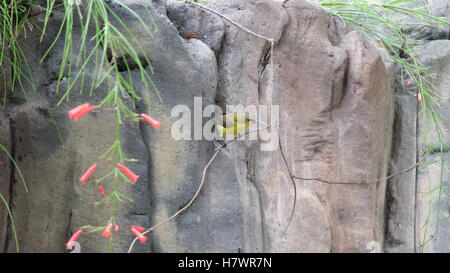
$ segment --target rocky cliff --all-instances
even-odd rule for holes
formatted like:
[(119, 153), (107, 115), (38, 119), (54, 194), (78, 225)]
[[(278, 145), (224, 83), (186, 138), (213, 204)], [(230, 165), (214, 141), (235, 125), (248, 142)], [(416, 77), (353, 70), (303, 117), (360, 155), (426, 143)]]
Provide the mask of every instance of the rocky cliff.
[[(130, 166), (140, 175), (140, 181), (126, 192), (135, 199), (133, 203), (120, 203), (119, 224), (124, 227), (136, 224), (148, 227), (171, 215), (191, 199), (200, 183), (203, 169), (213, 154), (216, 143), (206, 140), (175, 140), (171, 134), (171, 126), (178, 118), (171, 115), (173, 107), (180, 104), (193, 108), (197, 96), (204, 105), (267, 105), (272, 113), (279, 113), (270, 129), (277, 133), (268, 141), (245, 140), (233, 142), (222, 150), (207, 172), (206, 183), (199, 197), (188, 210), (150, 234), (149, 243), (135, 246), (138, 252), (320, 252), (418, 251), (423, 231), (419, 228), (427, 218), (429, 202), (420, 198), (420, 192), (432, 189), (439, 181), (440, 165), (434, 165), (411, 171), (387, 180), (382, 178), (409, 167), (417, 161), (418, 129), (421, 125), (413, 87), (405, 87), (396, 74), (396, 68), (387, 59), (383, 50), (368, 42), (316, 4), (303, 0), (291, 0), (282, 7), (282, 1), (245, 0), (208, 2), (209, 7), (254, 32), (274, 40), (274, 45), (238, 27), (222, 17), (190, 4), (176, 2), (128, 0), (124, 1), (149, 24), (155, 25), (153, 38), (143, 34), (136, 20), (111, 1), (111, 6), (141, 41), (155, 71), (152, 77), (159, 89), (163, 100), (155, 100), (150, 113), (164, 124), (157, 131), (137, 123), (127, 122), (122, 135), (126, 155), (139, 160)], [(55, 77), (59, 70), (63, 41), (59, 41), (44, 63), (38, 63), (58, 30), (63, 15), (57, 13), (52, 17), (47, 40), (39, 44), (39, 33), (31, 33), (21, 41), (34, 77), (37, 93), (8, 93), (8, 105), (0, 115), (0, 138), (20, 166), (28, 186), (26, 193), (18, 173), (5, 153), (0, 153), (0, 189), (11, 205), (22, 252), (66, 252), (65, 243), (75, 229), (88, 223), (101, 224), (108, 213), (106, 208), (93, 204), (99, 199), (94, 185), (81, 185), (78, 179), (81, 173), (112, 144), (113, 113), (96, 112), (74, 124), (69, 121), (66, 111), (83, 102), (98, 103), (106, 91), (107, 85), (96, 88), (94, 95), (75, 93), (69, 101), (57, 107), (61, 94), (55, 94)], [(425, 43), (420, 54), (438, 76), (434, 83), (448, 102), (450, 55), (450, 41), (442, 40)], [(5, 209), (0, 205), (0, 251), (15, 252), (15, 245)], [(449, 251), (448, 238), (450, 230), (447, 221), (431, 222), (441, 231), (426, 251)], [(106, 240), (97, 233), (79, 237), (83, 252), (101, 252), (106, 250)], [(120, 232), (114, 239), (113, 252), (126, 252), (133, 238), (132, 233)], [(139, 71), (132, 71), (136, 90), (145, 89), (139, 78)], [(270, 141), (275, 148), (268, 151), (260, 146)], [(145, 111), (148, 105), (140, 101), (136, 109)], [(75, 28), (73, 34), (75, 40), (83, 34)], [(151, 16), (144, 12), (142, 5), (148, 6)], [(441, 113), (448, 117), (448, 107)], [(448, 214), (448, 200), (443, 211)]]

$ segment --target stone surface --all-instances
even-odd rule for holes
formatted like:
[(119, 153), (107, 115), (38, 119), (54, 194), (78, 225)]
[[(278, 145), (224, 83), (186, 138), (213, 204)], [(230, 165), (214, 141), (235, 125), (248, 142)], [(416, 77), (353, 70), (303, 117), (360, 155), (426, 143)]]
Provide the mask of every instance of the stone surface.
[[(415, 214), (416, 170), (415, 170), (395, 176), (388, 180), (386, 199), (386, 218), (385, 241), (384, 248), (386, 252), (415, 252)], [(417, 98), (412, 95), (416, 93), (414, 86), (407, 87), (398, 75), (396, 87), (396, 99), (394, 125), (393, 146), (390, 170), (392, 174), (409, 168), (417, 162), (417, 153), (416, 149), (417, 141), (417, 117), (418, 107)]]
[[(440, 116), (447, 121), (450, 120), (450, 110), (449, 106), (450, 102), (450, 41), (446, 40), (439, 40), (435, 41), (432, 41), (418, 48), (417, 53), (424, 65), (430, 68), (430, 72), (436, 76), (432, 79), (432, 83), (435, 88), (438, 95), (439, 105), (434, 106)], [(420, 141), (420, 146), (424, 147), (429, 146), (437, 149), (439, 141), (438, 134), (433, 128), (427, 132), (425, 121), (425, 117), (419, 119), (419, 130), (421, 133), (419, 137)], [(450, 123), (441, 120), (440, 122), (442, 133), (442, 143), (450, 143), (450, 135), (448, 131), (450, 130)]]
[(432, 155), (427, 158), (428, 165), (421, 166), (418, 170), (417, 185), (418, 196), (417, 203), (417, 244), (418, 251), (432, 253), (446, 253), (450, 252), (450, 247), (448, 243), (450, 232), (450, 228), (448, 224), (450, 204), (450, 199), (444, 190), (450, 186), (450, 176), (448, 172), (441, 173), (444, 164), (449, 164), (450, 160), (450, 154), (447, 152), (443, 154), (438, 153)]
[(173, 2), (169, 2), (167, 8), (167, 15), (177, 29), (181, 37), (186, 38), (193, 33), (196, 39), (200, 40), (204, 43), (217, 54), (218, 54), (221, 48), (224, 31), (224, 23), (218, 16), (211, 13), (189, 5), (175, 1)]
[[(449, 122), (441, 121), (443, 151), (441, 151), (440, 142), (436, 131), (433, 127), (427, 134), (424, 128), (426, 121), (425, 116), (419, 115), (419, 132), (418, 145), (420, 149), (428, 147), (433, 149), (432, 155), (425, 160), (431, 165), (421, 166), (418, 171), (417, 180), (417, 239), (416, 243), (419, 251), (428, 252), (449, 252), (450, 248), (448, 242), (450, 231), (450, 227), (448, 223), (449, 215), (449, 197), (443, 190), (449, 187), (450, 178), (448, 171), (450, 134), (449, 132), (450, 126)], [(439, 101), (440, 107), (435, 107), (440, 116), (448, 121), (450, 118), (450, 87), (450, 41), (446, 40), (432, 41), (420, 47), (417, 52), (420, 58), (435, 76), (431, 81), (440, 97)], [(436, 191), (429, 192), (439, 186)]]
[[(163, 126), (157, 131), (147, 127), (141, 127), (151, 160), (150, 168), (151, 190), (151, 224), (156, 224), (168, 217), (190, 201), (200, 183), (203, 169), (213, 152), (214, 143), (203, 140), (174, 140), (171, 133), (171, 126), (180, 117), (171, 115), (172, 108), (180, 104), (189, 107), (193, 116), (195, 111), (202, 111), (202, 107), (214, 103), (218, 79), (217, 62), (212, 50), (199, 39), (183, 39), (171, 21), (164, 14), (156, 13), (153, 17), (159, 29), (154, 37), (158, 37), (145, 49), (151, 58), (155, 71), (153, 78), (161, 94), (162, 101), (156, 101), (151, 107), (152, 115), (162, 122)], [(239, 187), (225, 176), (225, 180), (208, 182), (198, 199), (189, 210), (179, 216), (174, 220), (152, 232), (152, 244), (155, 252), (238, 252), (242, 242), (247, 240), (242, 233), (242, 205), (239, 199)], [(143, 85), (139, 81), (139, 72), (134, 72), (136, 79), (134, 83), (137, 90), (143, 90)], [(199, 109), (194, 108), (194, 98), (199, 97), (201, 104)], [(148, 105), (139, 104), (140, 109), (146, 109)], [(196, 133), (192, 126), (191, 135), (192, 139)]]
[[(124, 203), (119, 206), (118, 220), (124, 231), (131, 223), (149, 227), (168, 217), (190, 201), (200, 183), (203, 169), (213, 154), (216, 143), (205, 140), (174, 140), (170, 128), (180, 117), (170, 115), (174, 106), (182, 104), (194, 112), (214, 103), (224, 108), (228, 105), (268, 105), (276, 120), (270, 129), (273, 138), (265, 141), (246, 140), (233, 142), (222, 151), (211, 165), (206, 177), (206, 183), (195, 203), (180, 216), (150, 233), (150, 243), (135, 247), (137, 252), (370, 252), (374, 244), (380, 246), (387, 240), (387, 251), (410, 251), (411, 199), (398, 197), (412, 189), (406, 182), (415, 174), (399, 177), (397, 185), (389, 188), (393, 204), (387, 224), (389, 232), (384, 232), (386, 181), (356, 185), (350, 183), (378, 179), (388, 175), (388, 168), (401, 169), (415, 159), (405, 147), (413, 143), (414, 127), (410, 121), (402, 123), (402, 117), (414, 112), (414, 105), (406, 94), (397, 93), (397, 119), (394, 127), (393, 69), (383, 58), (379, 50), (336, 20), (315, 4), (301, 0), (290, 0), (284, 8), (279, 1), (243, 0), (227, 1), (211, 0), (207, 5), (253, 31), (276, 40), (272, 53), (269, 42), (240, 29), (219, 17), (187, 4), (173, 2), (166, 7), (165, 0), (147, 2), (124, 0), (152, 29), (153, 35), (147, 35), (136, 18), (130, 15), (113, 0), (110, 5), (127, 24), (142, 45), (140, 55), (148, 54), (154, 70), (152, 77), (163, 99), (158, 101), (153, 92), (151, 105), (142, 101), (135, 106), (138, 112), (149, 112), (163, 124), (158, 131), (143, 123), (126, 123), (122, 134), (126, 155), (140, 160), (130, 167), (141, 176), (137, 185), (123, 190), (135, 199), (135, 203)], [(106, 84), (96, 88), (93, 97), (75, 92), (68, 103), (55, 106), (62, 93), (55, 93), (55, 77), (59, 70), (63, 40), (57, 43), (52, 54), (40, 65), (39, 58), (52, 40), (37, 45), (36, 35), (29, 38), (23, 46), (34, 72), (38, 95), (32, 95), (28, 101), (17, 92), (9, 100), (13, 102), (5, 112), (10, 117), (0, 116), (2, 125), (11, 121), (15, 157), (24, 171), (31, 192), (25, 193), (16, 177), (12, 186), (13, 211), (23, 252), (65, 252), (64, 243), (77, 228), (85, 224), (102, 225), (109, 214), (108, 207), (93, 204), (99, 198), (94, 184), (80, 185), (78, 177), (112, 142), (113, 113), (107, 111), (90, 114), (74, 124), (68, 120), (66, 111), (81, 102), (98, 103), (106, 91)], [(82, 252), (103, 252), (108, 244), (97, 233), (80, 236)], [(113, 243), (113, 252), (125, 252), (133, 238), (131, 233), (121, 232)], [(134, 85), (141, 95), (147, 94), (138, 72), (133, 69)], [(54, 38), (62, 14), (54, 14), (48, 36)], [(332, 185), (313, 180), (292, 179), (293, 176), (345, 183)], [(13, 241), (9, 235), (6, 251), (13, 252)], [(86, 83), (92, 78), (93, 66), (89, 63)], [(201, 97), (202, 107), (194, 109), (195, 97)], [(396, 137), (393, 149), (395, 155), (391, 163), (391, 141)], [(267, 151), (262, 147), (272, 141), (274, 149)], [(55, 123), (65, 143), (61, 147)], [(396, 250), (391, 237), (402, 242)], [(191, 32), (196, 32), (196, 38), (185, 38)], [(0, 134), (11, 135), (7, 126)], [(80, 33), (75, 29), (73, 39), (79, 39)], [(68, 86), (64, 80), (61, 91)], [(196, 133), (191, 125), (191, 136)], [(405, 234), (401, 234), (403, 222)]]
[[(441, 153), (438, 136), (433, 126), (426, 134), (425, 129), (426, 118), (422, 110), (423, 105), (419, 104), (414, 96), (418, 91), (414, 85), (406, 86), (407, 79), (402, 80), (398, 72), (396, 99), (397, 103), (396, 108), (394, 147), (391, 165), (391, 172), (397, 172), (407, 168), (424, 157), (418, 155), (417, 149), (422, 150), (427, 147), (432, 149), (431, 155), (426, 160), (424, 164), (418, 169), (395, 177), (390, 180), (387, 197), (387, 205), (386, 215), (387, 221), (385, 250), (389, 252), (448, 252), (448, 197), (444, 193), (439, 200), (439, 186), (448, 187), (448, 170), (444, 170), (442, 178), (441, 175), (442, 167), (439, 162), (448, 161), (449, 125), (445, 122), (441, 122), (443, 153)], [(424, 64), (435, 77), (431, 81), (440, 97), (439, 101), (440, 107), (435, 107), (440, 116), (448, 120), (450, 116), (449, 109), (449, 84), (450, 44), (448, 40), (437, 40), (427, 42), (417, 48), (417, 54)]]
[[(218, 60), (220, 76), (216, 101), (225, 111), (227, 105), (247, 105), (272, 104), (262, 99), (266, 90), (264, 78), (268, 71), (265, 57), (268, 53), (270, 48), (268, 42), (252, 35), (226, 22), (226, 31), (222, 47)], [(244, 224), (241, 229), (246, 239), (241, 242), (240, 247), (243, 252), (276, 251), (267, 242), (269, 238), (267, 233), (271, 223), (265, 219), (264, 211), (267, 207), (268, 203), (259, 180), (261, 173), (266, 166), (261, 166), (258, 158), (259, 146), (256, 141), (238, 141), (228, 147), (227, 160), (232, 161), (217, 164), (218, 166), (225, 165), (234, 167), (227, 172), (235, 172), (235, 177), (231, 176), (225, 179), (219, 176), (210, 176), (211, 181), (216, 183), (237, 184), (240, 190), (238, 197), (241, 201), (242, 215)], [(234, 1), (234, 4), (222, 1), (214, 1), (212, 7), (228, 17), (253, 31), (274, 39), (278, 41), (288, 23), (289, 19), (287, 12), (281, 8), (279, 3), (273, 2), (243, 1)], [(287, 187), (285, 199), (287, 202), (280, 200), (280, 212), (284, 210), (287, 214), (293, 203), (288, 199), (292, 191), (292, 185), (284, 184), (279, 187)], [(287, 218), (285, 218), (274, 224), (283, 229)], [(274, 182), (283, 180), (282, 173), (276, 172)], [(277, 199), (275, 191), (273, 198)]]
[[(9, 206), (9, 202), (11, 193), (11, 180), (12, 168), (10, 159), (6, 153), (7, 152), (11, 155), (13, 148), (11, 138), (10, 122), (9, 118), (2, 113), (0, 113), (0, 170), (1, 168), (0, 177), (0, 193), (4, 200), (0, 200), (0, 251), (3, 251), (6, 246), (9, 228), (8, 212), (6, 207), (3, 202), (6, 202)], [(6, 148), (6, 151), (2, 150)]]
[[(22, 46), (29, 64), (34, 69), (33, 78), (36, 92), (32, 92), (33, 87), (26, 84), (25, 89), (30, 90), (28, 98), (22, 98), (22, 93), (16, 91), (9, 101), (21, 103), (10, 103), (6, 111), (10, 117), (11, 129), (13, 133), (14, 156), (24, 174), (29, 191), (25, 192), (16, 172), (12, 192), (12, 205), (15, 222), (22, 252), (66, 252), (65, 243), (74, 231), (84, 225), (102, 226), (108, 224), (110, 211), (106, 204), (94, 205), (99, 199), (98, 189), (92, 180), (84, 185), (80, 183), (79, 178), (85, 170), (97, 160), (113, 143), (114, 113), (110, 111), (92, 113), (74, 124), (70, 121), (66, 111), (82, 103), (89, 102), (93, 104), (99, 103), (107, 88), (106, 84), (96, 89), (93, 97), (89, 97), (89, 83), (92, 78), (92, 73), (86, 73), (85, 92), (81, 93), (80, 81), (76, 84), (70, 102), (56, 106), (63, 92), (56, 93), (55, 75), (59, 73), (59, 63), (62, 53), (63, 39), (57, 42), (53, 51), (41, 65), (39, 61), (52, 39), (39, 44), (39, 32), (33, 32), (26, 39), (22, 38)], [(126, 156), (138, 159), (137, 163), (128, 165), (140, 176), (139, 183), (133, 187), (126, 187), (121, 191), (126, 195), (134, 197), (134, 203), (121, 203), (118, 207), (117, 223), (124, 228), (133, 224), (148, 225), (148, 156), (138, 124), (125, 123), (122, 138)], [(82, 235), (79, 240), (82, 252), (103, 252), (107, 250), (107, 241), (97, 233)], [(112, 252), (125, 252), (134, 236), (130, 233), (122, 232), (114, 237)], [(50, 26), (59, 26), (61, 22), (61, 14), (56, 13), (51, 19)], [(15, 248), (13, 238), (9, 236), (6, 252), (14, 252)], [(99, 178), (107, 169), (99, 166), (93, 178)], [(61, 90), (67, 90), (67, 74), (61, 84)], [(77, 29), (73, 31), (74, 40), (80, 39), (81, 33)], [(57, 28), (49, 27), (49, 37), (54, 37)], [(150, 245), (145, 245), (139, 251), (150, 251)], [(76, 75), (78, 71), (72, 71), (71, 78)], [(105, 188), (107, 193), (110, 188), (107, 184)], [(94, 68), (88, 65), (88, 71)], [(79, 52), (76, 47), (73, 52)]]
[[(372, 46), (353, 32), (342, 39), (349, 58), (349, 66), (343, 98), (335, 113), (331, 117), (334, 121), (335, 130), (339, 132), (336, 141), (337, 145), (336, 158), (337, 170), (333, 169), (329, 177), (331, 181), (334, 177), (342, 181), (354, 181), (375, 180), (386, 176), (388, 172), (388, 164), (391, 152), (392, 130), (392, 125), (394, 109), (392, 82), (393, 82), (392, 67), (384, 65), (381, 54)], [(344, 187), (336, 186), (332, 195), (336, 203), (331, 205), (335, 210), (335, 215), (339, 231), (333, 235), (333, 251), (369, 251), (367, 245), (373, 241), (382, 244), (383, 240), (383, 226), (385, 187), (385, 179), (378, 182), (365, 185)], [(371, 219), (366, 218), (369, 214)]]
[[(415, 40), (421, 40), (421, 43), (432, 40), (437, 40), (441, 39), (445, 40), (450, 38), (450, 25), (446, 24), (433, 24), (428, 26), (422, 25), (417, 25), (417, 20), (407, 16), (402, 16), (399, 20), (407, 23), (401, 28), (407, 36)], [(424, 12), (427, 12), (433, 16), (440, 17), (445, 20), (450, 21), (450, 0), (428, 0), (426, 1), (419, 1), (413, 2), (408, 5), (411, 7), (425, 7)]]
[[(219, 96), (223, 104), (280, 104), (279, 139), (290, 169), (295, 175), (342, 182), (380, 178), (386, 174), (392, 134), (393, 98), (388, 72), (377, 50), (352, 32), (343, 37), (335, 30), (333, 19), (317, 6), (303, 1), (289, 1), (284, 10), (277, 2), (237, 1), (233, 6), (217, 0), (214, 7), (253, 31), (276, 39), (274, 54), (274, 90), (270, 96), (269, 65), (258, 68), (268, 51), (268, 43), (228, 25), (223, 46), (224, 50), (219, 59)], [(297, 189), (297, 207), (291, 224), (286, 232), (294, 198), (293, 186), (279, 150), (275, 152), (260, 152), (258, 144), (240, 143), (232, 147), (239, 183), (257, 189), (245, 190), (250, 201), (258, 194), (262, 226), (263, 250), (273, 252), (289, 252), (368, 251), (366, 245), (372, 241), (383, 241), (384, 183), (357, 186), (351, 185), (328, 186), (317, 182), (296, 181)], [(259, 214), (255, 207), (248, 215)], [(253, 164), (252, 172), (248, 172), (247, 164)], [(231, 46), (241, 50), (225, 50)], [(254, 13), (268, 15), (253, 17)], [(240, 68), (242, 73), (232, 73)], [(249, 220), (258, 220), (256, 215)]]

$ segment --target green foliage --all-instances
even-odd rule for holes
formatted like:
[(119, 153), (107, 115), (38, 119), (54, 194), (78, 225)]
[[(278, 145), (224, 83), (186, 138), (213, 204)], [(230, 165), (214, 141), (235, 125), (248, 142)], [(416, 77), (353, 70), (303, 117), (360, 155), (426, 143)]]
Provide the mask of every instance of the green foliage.
[[(121, 134), (121, 129), (124, 117), (136, 121), (137, 117), (135, 102), (141, 99), (134, 87), (132, 73), (132, 64), (138, 72), (144, 88), (142, 92), (149, 108), (151, 104), (150, 89), (161, 100), (158, 90), (151, 77), (153, 70), (150, 60), (136, 35), (107, 2), (102, 0), (96, 0), (86, 1), (83, 6), (71, 5), (68, 0), (64, 0), (64, 17), (56, 38), (40, 61), (45, 59), (55, 46), (59, 39), (64, 39), (63, 53), (55, 91), (60, 92), (61, 83), (64, 78), (66, 87), (57, 105), (69, 100), (71, 94), (76, 86), (81, 94), (84, 90), (85, 75), (89, 75), (93, 64), (94, 68), (89, 91), (90, 96), (101, 85), (108, 86), (109, 90), (97, 107), (102, 110), (108, 108), (115, 111), (115, 141), (101, 159), (107, 162), (111, 166), (115, 166), (120, 163), (134, 161), (125, 157), (122, 147)], [(106, 225), (116, 222), (117, 204), (125, 200), (130, 201), (133, 200), (119, 191), (119, 182), (132, 183), (116, 167), (103, 177), (95, 181), (97, 184), (106, 182), (111, 186), (108, 194), (95, 204), (108, 203), (111, 209), (110, 217), (105, 221)], [(154, 25), (152, 20), (146, 22), (132, 9), (120, 1), (116, 0), (111, 4), (118, 6), (138, 23), (140, 33), (152, 38)], [(49, 0), (43, 28), (47, 29), (55, 4), (55, 0)], [(81, 39), (74, 39), (73, 32), (76, 19), (81, 27)], [(101, 231), (106, 226), (94, 227), (89, 225), (81, 228), (93, 232)], [(109, 238), (108, 250), (112, 251), (112, 237)], [(127, 106), (126, 101), (131, 98), (133, 108)], [(147, 9), (147, 18), (152, 19), (151, 12)], [(42, 32), (41, 41), (46, 33)]]
[(17, 233), (15, 227), (13, 216), (8, 204), (8, 203), (2, 194), (0, 192), (0, 199), (3, 203), (5, 207), (7, 210), (10, 220), (13, 236), (15, 241), (16, 249), (17, 252), (20, 252), (19, 246), (19, 242), (17, 237)]
[(415, 52), (415, 41), (408, 39), (403, 32), (402, 27), (408, 23), (399, 21), (399, 16), (406, 16), (415, 19), (417, 25), (431, 26), (438, 24), (443, 24), (450, 25), (450, 23), (444, 19), (430, 15), (426, 6), (414, 7), (409, 7), (412, 3), (419, 2), (419, 0), (397, 0), (384, 3), (377, 1), (361, 0), (348, 2), (337, 0), (319, 0), (319, 4), (331, 13), (351, 25), (362, 33), (368, 40), (379, 43), (386, 48), (392, 61), (397, 64), (401, 65), (403, 75), (415, 82), (418, 91), (421, 95), (422, 99), (421, 108), (426, 120), (425, 135), (433, 126), (437, 134), (443, 150), (445, 146), (444, 139), (441, 126), (441, 122), (448, 122), (439, 113), (437, 109), (441, 107), (442, 98), (431, 83), (433, 76), (421, 62)]
[[(10, 81), (11, 83), (11, 91), (14, 91), (18, 86), (23, 87), (23, 81), (30, 81), (30, 76), (31, 74), (18, 40), (19, 36), (23, 34), (26, 37), (29, 32), (33, 31), (34, 27), (30, 22), (28, 18), (30, 13), (30, 9), (34, 2), (30, 0), (24, 0), (14, 1), (1, 1), (0, 6), (0, 33), (1, 37), (0, 52), (0, 83), (5, 89)], [(3, 107), (6, 105), (7, 92), (4, 92), (2, 100)], [(9, 65), (9, 69), (5, 69), (5, 64)], [(24, 92), (24, 96), (26, 97), (26, 92)]]
[[(64, 46), (60, 70), (58, 77), (57, 92), (59, 91), (61, 80), (67, 76), (67, 87), (58, 104), (69, 99), (71, 93), (77, 82), (82, 82), (78, 92), (83, 93), (84, 79), (89, 64), (94, 63), (94, 74), (89, 92), (90, 94), (111, 76), (115, 79), (110, 91), (99, 106), (114, 105), (121, 108), (126, 115), (132, 113), (121, 102), (123, 95), (131, 97), (134, 102), (140, 98), (133, 86), (131, 76), (123, 76), (119, 65), (119, 61), (123, 62), (127, 72), (131, 71), (128, 60), (132, 61), (139, 71), (141, 80), (147, 91), (153, 89), (158, 97), (159, 92), (150, 75), (153, 71), (150, 61), (135, 35), (106, 2), (102, 0), (96, 0), (88, 1), (83, 7), (75, 5), (71, 5), (65, 0), (64, 5), (64, 18), (55, 40), (41, 59), (41, 62), (46, 58), (64, 32)], [(153, 36), (150, 27), (137, 13), (119, 1), (113, 1), (140, 22), (142, 28), (148, 35)], [(55, 6), (55, 0), (50, 0), (48, 4), (43, 30), (47, 29), (51, 14)], [(81, 40), (74, 41), (72, 33), (74, 25), (74, 20), (78, 20), (81, 27)], [(80, 44), (76, 60), (72, 58), (74, 54), (74, 43)], [(71, 75), (75, 65), (77, 73), (73, 76)], [(150, 97), (147, 92), (148, 103), (150, 106)], [(46, 33), (42, 32), (41, 41)], [(89, 33), (94, 33), (93, 37), (89, 37)], [(145, 69), (148, 64), (150, 72)], [(93, 47), (88, 45), (93, 42)], [(107, 73), (102, 73), (105, 69)]]
[[(37, 1), (27, 0), (2, 1), (0, 5), (0, 33), (2, 40), (0, 55), (1, 79), (2, 89), (13, 91), (19, 86), (27, 98), (24, 86), (25, 81), (33, 87), (33, 82), (26, 58), (20, 46), (20, 37), (26, 40), (28, 31), (41, 30), (40, 42), (45, 39), (50, 25), (53, 19), (53, 13), (63, 11), (63, 17), (55, 38), (41, 58), (41, 63), (47, 59), (61, 39), (63, 43), (61, 62), (57, 78), (56, 93), (62, 93), (57, 105), (69, 100), (74, 89), (80, 93), (84, 92), (87, 86), (85, 76), (89, 75), (91, 80), (88, 91), (91, 96), (100, 85), (108, 86), (109, 90), (106, 95), (97, 107), (108, 107), (116, 112), (115, 134), (116, 140), (107, 153), (107, 160), (117, 163), (133, 160), (124, 157), (121, 145), (121, 126), (124, 116), (135, 121), (138, 114), (134, 112), (136, 100), (141, 99), (134, 87), (131, 70), (135, 69), (138, 73), (145, 90), (141, 90), (149, 107), (151, 106), (151, 98), (150, 91), (153, 91), (160, 100), (159, 92), (151, 77), (153, 70), (150, 60), (136, 35), (113, 9), (110, 1), (99, 0), (81, 1), (82, 5), (77, 5), (78, 1), (62, 0), (48, 0), (45, 7), (37, 6)], [(131, 199), (118, 191), (118, 181), (122, 180), (118, 169), (113, 170), (113, 189), (111, 194), (104, 199), (111, 203), (112, 212), (108, 222), (113, 222), (116, 211), (116, 202)], [(148, 23), (133, 10), (118, 0), (112, 3), (140, 23), (139, 31), (150, 37), (154, 34), (151, 29), (155, 27), (152, 20)], [(31, 24), (36, 20), (29, 19), (37, 14), (31, 14), (32, 7), (44, 12), (44, 22), (39, 26)], [(12, 161), (27, 189), (20, 169), (5, 147), (0, 147)], [(12, 217), (11, 212), (5, 199), (1, 196), (10, 216), (16, 244), (18, 251), (18, 242)], [(7, 92), (4, 92), (2, 100), (5, 107), (7, 100)], [(131, 98), (133, 109), (124, 102)], [(74, 35), (74, 28), (79, 28), (80, 34)], [(150, 10), (146, 9), (148, 17), (152, 19)], [(61, 92), (63, 81), (65, 89)], [(53, 115), (48, 111), (54, 123)], [(62, 139), (58, 127), (58, 135)], [(5, 70), (9, 66), (11, 71)]]

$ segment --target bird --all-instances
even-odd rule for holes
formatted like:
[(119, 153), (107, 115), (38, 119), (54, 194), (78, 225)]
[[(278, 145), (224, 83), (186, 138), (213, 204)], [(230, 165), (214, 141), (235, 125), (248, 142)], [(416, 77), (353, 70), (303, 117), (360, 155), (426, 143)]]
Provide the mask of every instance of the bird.
[(250, 118), (250, 115), (247, 113), (244, 114), (240, 113), (233, 112), (229, 113), (224, 113), (222, 117), (216, 119), (216, 128), (221, 135), (238, 135), (244, 132), (257, 121)]

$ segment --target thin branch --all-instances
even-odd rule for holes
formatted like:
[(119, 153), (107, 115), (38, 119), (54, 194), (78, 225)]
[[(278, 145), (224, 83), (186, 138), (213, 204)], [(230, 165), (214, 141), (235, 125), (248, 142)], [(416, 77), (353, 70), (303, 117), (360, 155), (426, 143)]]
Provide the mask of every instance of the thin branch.
[[(197, 198), (204, 184), (205, 180), (206, 172), (209, 167), (220, 151), (224, 146), (225, 144), (216, 148), (215, 152), (205, 167), (203, 171), (202, 179), (200, 184), (195, 194), (191, 200), (190, 199), (189, 203), (169, 217), (148, 229), (142, 233), (144, 235), (152, 231), (162, 225), (170, 221), (176, 217), (181, 213), (191, 206), (191, 205)], [(131, 253), (132, 249), (138, 238), (136, 237), (132, 242), (129, 248), (128, 253)]]
[(294, 199), (293, 208), (292, 208), (290, 217), (287, 225), (284, 231), (285, 232), (287, 231), (293, 218), (296, 206), (297, 198), (297, 187), (295, 182), (294, 177), (291, 171), (286, 158), (283, 151), (280, 138), (279, 139), (279, 146), (280, 152), (282, 156), (284, 162), (289, 174), (290, 179), (292, 183), (294, 191)]
[(275, 40), (271, 38), (265, 36), (252, 31), (249, 29), (236, 22), (224, 15), (218, 12), (200, 4), (192, 2), (185, 2), (188, 4), (198, 7), (202, 9), (210, 12), (226, 20), (235, 26), (239, 28), (252, 35), (265, 40), (272, 44), (273, 42), (274, 44)]
[(413, 165), (408, 168), (392, 174), (378, 179), (370, 180), (364, 180), (349, 182), (335, 181), (331, 181), (318, 178), (306, 178), (293, 175), (292, 176), (293, 179), (297, 179), (307, 181), (316, 181), (321, 183), (330, 184), (351, 185), (358, 185), (374, 183), (380, 182), (382, 181), (393, 177), (413, 170), (424, 161), (425, 157)]

